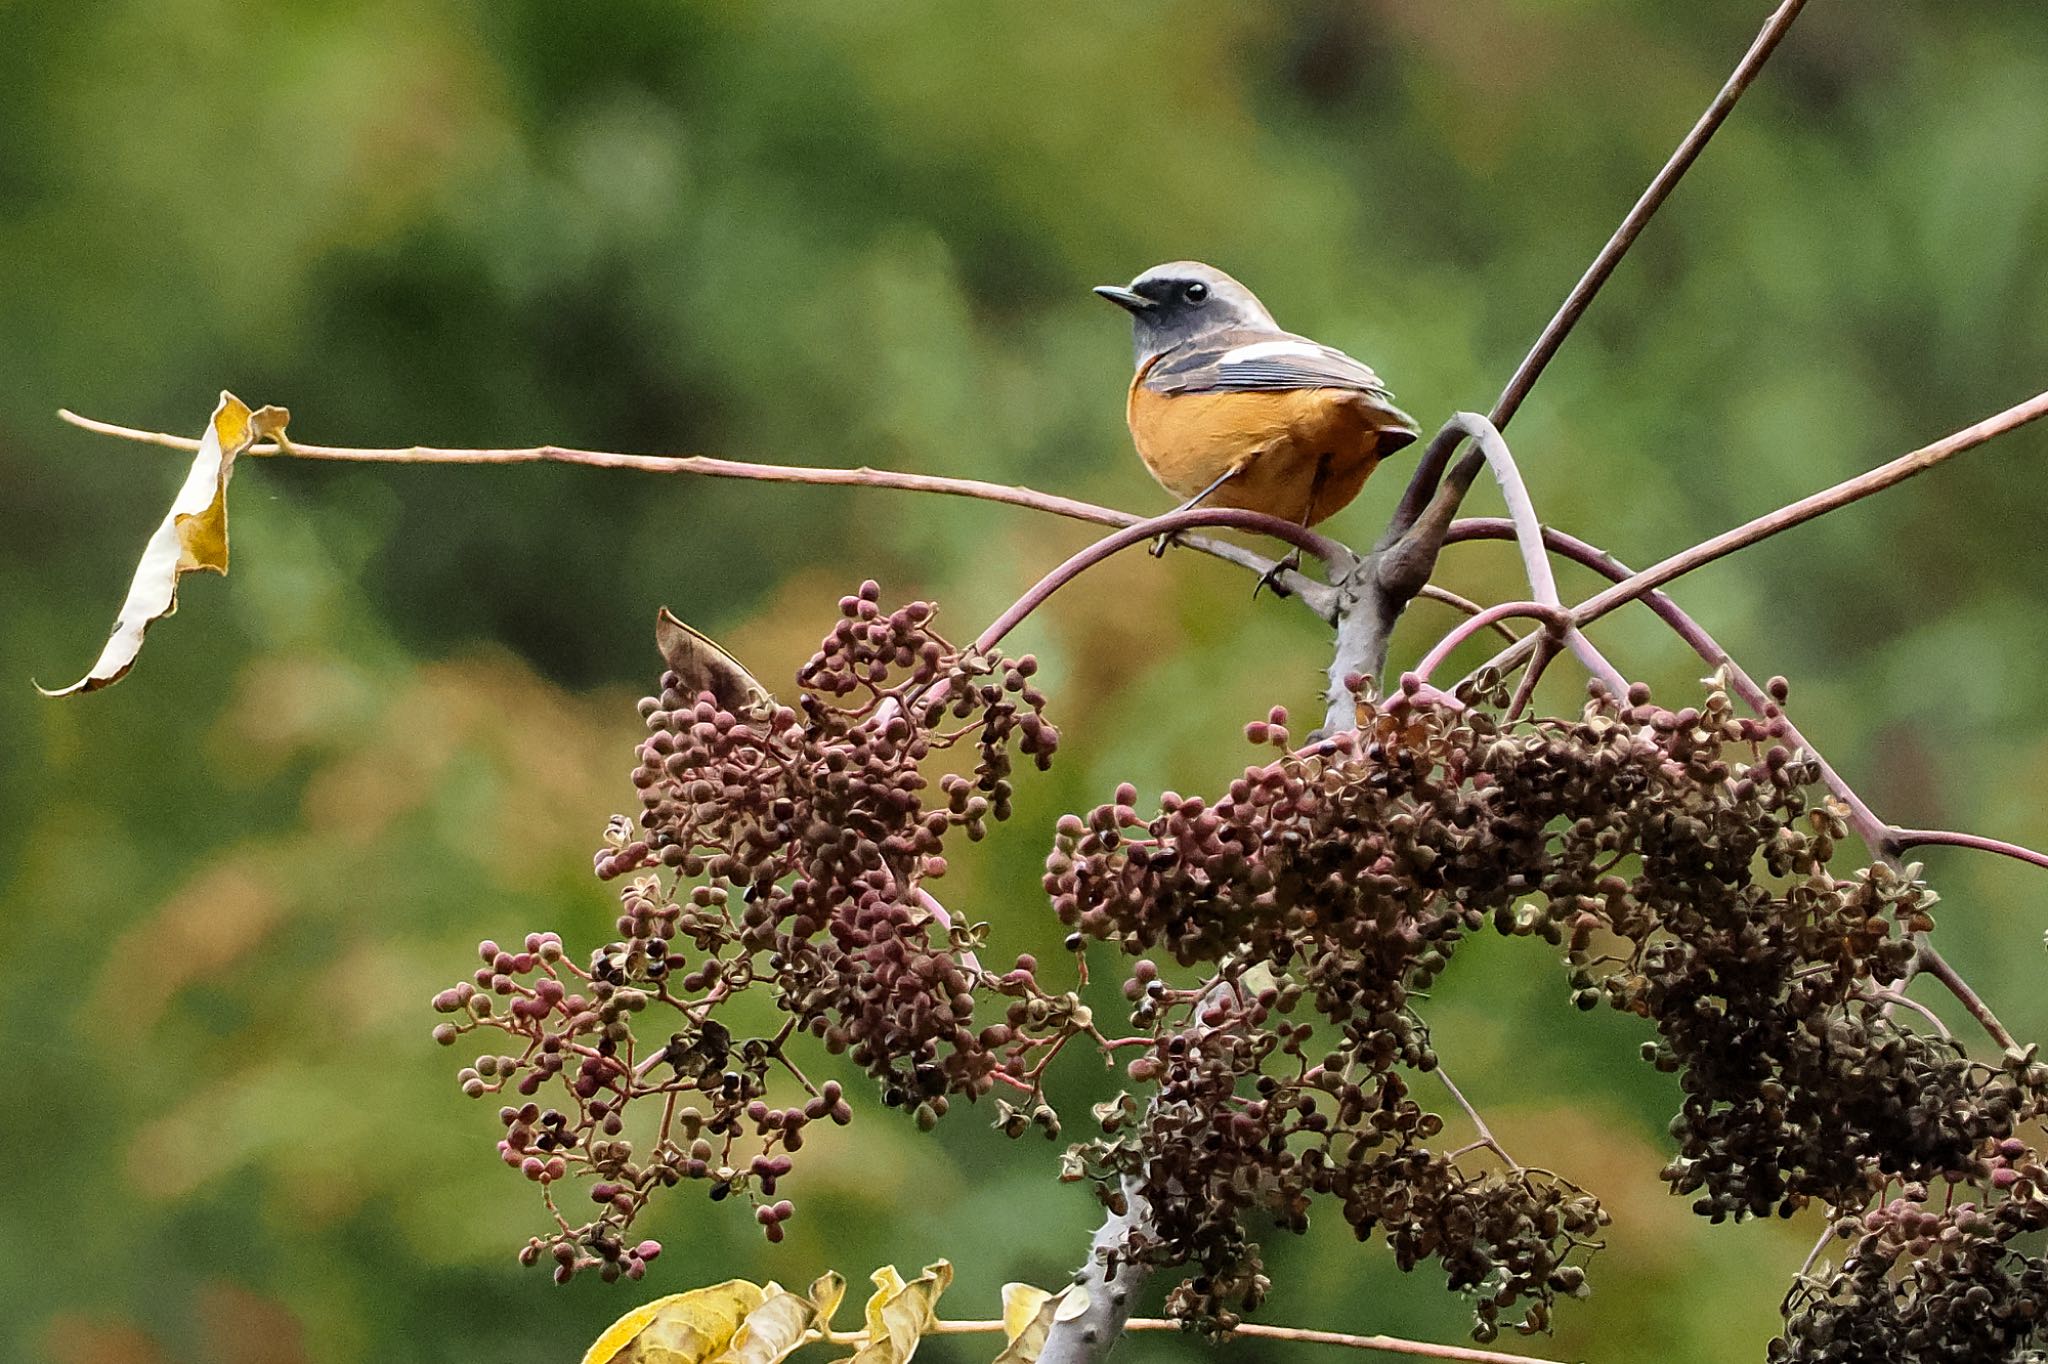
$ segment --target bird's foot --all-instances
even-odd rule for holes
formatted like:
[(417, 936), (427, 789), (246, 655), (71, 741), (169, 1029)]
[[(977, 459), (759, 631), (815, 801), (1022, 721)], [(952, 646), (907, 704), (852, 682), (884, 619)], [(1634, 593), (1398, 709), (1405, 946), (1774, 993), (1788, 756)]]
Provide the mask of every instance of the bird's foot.
[(1273, 564), (1260, 576), (1253, 589), (1254, 599), (1262, 589), (1270, 589), (1276, 598), (1285, 599), (1293, 594), (1281, 581), (1282, 575), (1299, 569), (1302, 561), (1302, 551), (1297, 547), (1288, 555)]
[(1163, 557), (1169, 547), (1177, 546), (1183, 543), (1179, 531), (1170, 531), (1154, 537), (1149, 546), (1148, 553), (1155, 558)]

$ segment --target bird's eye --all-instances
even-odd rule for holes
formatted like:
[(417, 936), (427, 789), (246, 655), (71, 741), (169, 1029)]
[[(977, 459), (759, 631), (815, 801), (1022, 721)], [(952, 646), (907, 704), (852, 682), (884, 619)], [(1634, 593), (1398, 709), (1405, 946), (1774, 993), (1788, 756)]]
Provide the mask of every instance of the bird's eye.
[(1207, 285), (1199, 281), (1187, 283), (1183, 290), (1184, 296), (1189, 303), (1198, 305), (1205, 301), (1209, 295), (1210, 291)]

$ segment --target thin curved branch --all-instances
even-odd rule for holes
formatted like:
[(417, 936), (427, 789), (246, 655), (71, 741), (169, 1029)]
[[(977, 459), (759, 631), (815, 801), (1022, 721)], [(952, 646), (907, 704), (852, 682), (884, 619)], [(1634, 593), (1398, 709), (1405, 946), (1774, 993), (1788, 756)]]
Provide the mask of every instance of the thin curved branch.
[[(1231, 1331), (1233, 1336), (1321, 1344), (1472, 1364), (1546, 1364), (1537, 1357), (1460, 1346), (1436, 1344), (1380, 1335), (1357, 1335), (1338, 1332), (1248, 1323), (1242, 1323)], [(1185, 1330), (1178, 1321), (1148, 1318), (1128, 1321), (1125, 1330)]]
[[(1806, 0), (1781, 0), (1719, 91), (1652, 180), (1555, 313), (1508, 382), (1489, 416), (1493, 426), (1504, 430), (1553, 357), (1649, 221), (1697, 159), (1798, 16)], [(1381, 546), (1406, 533), (1436, 494), (1447, 463), (1462, 441), (1445, 431), (1424, 451)], [(1480, 456), (1472, 451), (1460, 461), (1450, 478), (1468, 483), (1476, 474)]]
[(1420, 682), (1428, 682), (1434, 672), (1456, 648), (1486, 628), (1507, 619), (1526, 618), (1541, 622), (1546, 629), (1562, 632), (1568, 614), (1557, 605), (1535, 601), (1499, 603), (1462, 622), (1438, 640), (1411, 671), (1402, 676), (1403, 690), (1407, 689), (1411, 677)]
[(1715, 97), (1647, 187), (1552, 318), (1497, 400), (1490, 417), (1497, 428), (1505, 428), (1551, 359), (1648, 222), (1695, 161), (1757, 75), (1804, 6), (1805, 0), (1782, 0)]
[[(1561, 600), (1544, 544), (1541, 525), (1516, 462), (1495, 424), (1474, 413), (1456, 413), (1451, 420), (1471, 435), (1500, 486), (1512, 522), (1527, 579), (1536, 600), (1550, 607), (1561, 607)], [(1627, 681), (1569, 619), (1560, 628), (1563, 641), (1597, 679), (1617, 698), (1627, 695)], [(1533, 677), (1524, 684), (1533, 688)]]
[(1918, 846), (1952, 846), (1993, 853), (2048, 869), (2048, 854), (2004, 840), (1963, 832), (1946, 830), (1894, 828), (1885, 837), (1886, 849), (1896, 854)]
[(1929, 974), (1943, 984), (1992, 1039), (2008, 1052), (2015, 1052), (2020, 1049), (2015, 1037), (1996, 1016), (1987, 1004), (1933, 945), (1923, 936), (1919, 941), (1912, 974)]
[[(956, 496), (1011, 505), (1090, 523), (1115, 527), (1134, 525), (1145, 519), (1129, 512), (1020, 486), (970, 479), (875, 469), (772, 464), (701, 456), (664, 456), (601, 451), (551, 445), (518, 448), (356, 447), (320, 445), (288, 440), (251, 446), (245, 456), (280, 456), (329, 461), (387, 463), (482, 464), (560, 463), (598, 468), (819, 486), (855, 486)], [(193, 438), (118, 425), (60, 409), (57, 416), (71, 425), (96, 434), (187, 452), (196, 451), (200, 443)], [(1294, 570), (1275, 573), (1275, 582), (1328, 622), (1334, 622), (1337, 607), (1335, 590)], [(1263, 575), (1274, 569), (1274, 562), (1246, 548), (1213, 537), (1186, 536), (1181, 544)]]
[(2048, 392), (2044, 392), (1858, 476), (1843, 481), (1670, 556), (1578, 605), (1572, 613), (1576, 622), (1583, 625), (1688, 572), (1796, 526), (1890, 488), (2005, 433), (2048, 415)]
[[(1815, 760), (1825, 786), (1849, 809), (1849, 822), (1872, 851), (1895, 867), (1899, 866), (1897, 841), (1901, 836), (1942, 832), (1900, 830), (1883, 821), (1732, 656), (1702, 627), (1661, 592), (1648, 592), (1643, 599), (1711, 666), (1724, 669), (1732, 688), (1758, 715), (1774, 713), (1788, 740)], [(1887, 992), (1898, 993), (1915, 974), (1931, 974), (1946, 987), (1998, 1045), (2009, 1050), (2017, 1046), (2012, 1034), (1924, 934), (1906, 978), (1880, 987)], [(1545, 540), (1554, 550), (1603, 574), (1624, 582), (1634, 576), (1610, 554), (1576, 538), (1546, 528)], [(1500, 519), (1473, 520), (1456, 523), (1448, 540), (1513, 538), (1515, 528)], [(1971, 835), (1952, 835), (1960, 846), (1979, 846)], [(1991, 850), (2029, 851), (2009, 844)], [(2021, 859), (2033, 862), (2039, 853)]]
[(1225, 527), (1265, 534), (1287, 541), (1324, 561), (1334, 577), (1348, 572), (1357, 559), (1347, 547), (1297, 523), (1264, 513), (1232, 508), (1194, 507), (1139, 521), (1091, 544), (1048, 573), (978, 636), (973, 647), (977, 652), (987, 652), (1058, 589), (1117, 552), (1160, 536), (1198, 527)]
[[(1468, 616), (1478, 615), (1485, 609), (1479, 604), (1437, 584), (1431, 583), (1424, 586), (1419, 596), (1446, 604)], [(1503, 623), (1496, 622), (1488, 627), (1511, 643), (1518, 641), (1519, 637)]]

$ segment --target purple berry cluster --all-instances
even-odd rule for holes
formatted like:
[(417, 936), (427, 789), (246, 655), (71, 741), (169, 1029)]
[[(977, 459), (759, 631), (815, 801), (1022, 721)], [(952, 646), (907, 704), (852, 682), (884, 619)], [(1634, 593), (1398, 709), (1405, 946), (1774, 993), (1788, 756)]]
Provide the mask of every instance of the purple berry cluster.
[[(849, 1123), (853, 1112), (838, 1082), (811, 1083), (795, 1052), (806, 1037), (873, 1076), (883, 1100), (930, 1128), (956, 1097), (978, 1098), (1000, 1082), (1028, 1096), (999, 1126), (1057, 1128), (1038, 1091), (1043, 1063), (1075, 1034), (1094, 1031), (1076, 996), (1042, 991), (1029, 957), (1003, 972), (984, 970), (975, 952), (985, 931), (953, 920), (925, 886), (945, 872), (944, 841), (956, 831), (973, 840), (1010, 813), (1013, 750), (1045, 767), (1059, 742), (1028, 656), (1009, 660), (956, 648), (933, 630), (933, 608), (917, 601), (887, 612), (873, 582), (841, 602), (840, 621), (799, 674), (796, 706), (744, 695), (730, 709), (708, 694), (686, 695), (675, 672), (639, 708), (648, 728), (631, 778), (642, 803), (638, 818), (614, 817), (595, 865), (601, 879), (622, 879), (618, 936), (577, 965), (554, 934), (533, 934), (515, 951), (484, 942), (474, 976), (436, 996), (439, 1042), (502, 1033), (502, 1054), (482, 1054), (458, 1076), (468, 1095), (508, 1094), (500, 1157), (541, 1186), (558, 1230), (520, 1252), (527, 1264), (551, 1257), (558, 1281), (595, 1266), (605, 1278), (637, 1277), (658, 1247), (626, 1237), (657, 1190), (695, 1181), (715, 1199), (744, 1198), (771, 1242), (796, 1210), (781, 1190), (812, 1122)], [(780, 1026), (743, 1037), (740, 1022), (730, 1004), (751, 992), (771, 1004)], [(596, 1216), (576, 1225), (556, 1197), (571, 1175), (586, 1183)], [(968, 749), (968, 770), (939, 776), (935, 800), (922, 766), (940, 750)], [(1007, 1021), (977, 1027), (977, 1001), (988, 995), (1008, 999)]]
[(2048, 1356), (2048, 1262), (2039, 1253), (2040, 1232), (2048, 1231), (2048, 1171), (2035, 1151), (2015, 1137), (1987, 1145), (1971, 1173), (1982, 1195), (1957, 1201), (1952, 1183), (1938, 1207), (1930, 1202), (1928, 1185), (1908, 1183), (1900, 1195), (1835, 1224), (1835, 1234), (1851, 1243), (1840, 1266), (1801, 1276), (1786, 1300), (1786, 1330), (1769, 1348), (1771, 1364), (1818, 1364), (1882, 1359), (1907, 1364), (2037, 1360)]
[(1911, 868), (1830, 869), (1846, 831), (1842, 811), (1814, 793), (1818, 764), (1786, 747), (1781, 713), (1739, 717), (1723, 687), (1711, 682), (1701, 705), (1668, 710), (1639, 685), (1624, 699), (1597, 690), (1579, 718), (1504, 722), (1498, 687), (1470, 688), (1446, 705), (1411, 689), (1360, 707), (1360, 730), (1294, 751), (1279, 711), (1246, 736), (1277, 751), (1212, 800), (1168, 794), (1148, 813), (1127, 785), (1106, 805), (1060, 822), (1044, 881), (1055, 910), (1078, 935), (1201, 970), (1205, 983), (1178, 989), (1143, 955), (1124, 984), (1133, 1024), (1151, 1037), (1129, 1074), (1159, 1087), (1152, 1107), (1112, 1106), (1114, 1128), (1068, 1163), (1112, 1202), (1133, 1182), (1151, 1204), (1153, 1227), (1129, 1251), (1189, 1271), (1174, 1310), (1223, 1328), (1265, 1291), (1246, 1220), (1254, 1210), (1298, 1231), (1318, 1198), (1336, 1206), (1360, 1237), (1383, 1235), (1405, 1268), (1433, 1258), (1477, 1303), (1477, 1335), (1490, 1339), (1505, 1308), (1526, 1303), (1518, 1328), (1542, 1329), (1555, 1296), (1585, 1291), (1577, 1254), (1591, 1250), (1604, 1216), (1591, 1198), (1555, 1177), (1511, 1166), (1505, 1174), (1472, 1174), (1466, 1155), (1431, 1148), (1443, 1121), (1411, 1096), (1404, 1075), (1437, 1065), (1413, 997), (1446, 970), (1463, 939), (1486, 926), (1560, 947), (1577, 1007), (1607, 1002), (1656, 1028), (1645, 1057), (1680, 1076), (1683, 1098), (1667, 1180), (1712, 1219), (1793, 1211), (1813, 1199), (1856, 1207), (1888, 1183), (1970, 1169), (1976, 1151), (2042, 1110), (2048, 1067), (1972, 1064), (1951, 1041), (1899, 1025), (1888, 988), (1907, 975), (1935, 898)]

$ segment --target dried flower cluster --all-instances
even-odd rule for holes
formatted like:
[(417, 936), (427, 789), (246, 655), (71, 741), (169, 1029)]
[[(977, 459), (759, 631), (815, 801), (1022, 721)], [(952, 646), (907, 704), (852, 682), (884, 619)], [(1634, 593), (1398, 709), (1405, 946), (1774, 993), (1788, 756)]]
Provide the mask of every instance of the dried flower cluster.
[[(1057, 745), (1028, 656), (1010, 661), (959, 650), (936, 633), (924, 602), (884, 612), (873, 582), (841, 602), (841, 620), (800, 673), (797, 707), (754, 698), (729, 710), (708, 695), (684, 695), (676, 673), (640, 708), (648, 728), (632, 778), (643, 806), (637, 820), (615, 817), (595, 866), (600, 878), (624, 878), (617, 938), (575, 965), (553, 934), (533, 934), (519, 951), (484, 942), (474, 976), (435, 997), (444, 1044), (486, 1029), (507, 1035), (505, 1054), (480, 1055), (458, 1078), (466, 1094), (536, 1096), (552, 1082), (565, 1091), (551, 1108), (532, 1102), (502, 1109), (501, 1157), (554, 1195), (571, 1172), (589, 1178), (596, 1218), (531, 1241), (521, 1259), (552, 1258), (559, 1281), (594, 1265), (608, 1278), (639, 1276), (655, 1245), (627, 1246), (627, 1229), (656, 1189), (702, 1180), (714, 1199), (744, 1196), (772, 1241), (795, 1208), (778, 1193), (811, 1122), (852, 1118), (839, 1084), (811, 1085), (790, 1050), (803, 1034), (850, 1058), (877, 1079), (883, 1101), (933, 1124), (954, 1096), (980, 1097), (1002, 1076), (1033, 1096), (1023, 1124), (1052, 1125), (1023, 1061), (1089, 1026), (1077, 999), (1040, 990), (1028, 957), (1001, 974), (982, 970), (974, 951), (981, 932), (952, 923), (923, 885), (944, 872), (944, 841), (955, 830), (974, 840), (1009, 813), (1012, 748), (1045, 766)], [(783, 1022), (770, 1034), (740, 1037), (726, 1006), (751, 989), (769, 997)], [(927, 806), (926, 758), (961, 743), (972, 747), (972, 772), (939, 777), (940, 804)], [(976, 1027), (977, 994), (1008, 997), (1010, 1022)], [(796, 1086), (802, 1097), (776, 1103), (775, 1086)]]
[(1161, 1102), (1075, 1154), (1069, 1170), (1093, 1176), (1106, 1200), (1132, 1179), (1153, 1207), (1154, 1230), (1129, 1252), (1192, 1269), (1175, 1307), (1221, 1326), (1264, 1291), (1244, 1214), (1256, 1207), (1299, 1229), (1315, 1196), (1330, 1198), (1361, 1237), (1383, 1233), (1404, 1267), (1432, 1257), (1478, 1299), (1478, 1335), (1492, 1336), (1500, 1311), (1526, 1300), (1521, 1329), (1541, 1329), (1557, 1293), (1583, 1291), (1573, 1253), (1589, 1246), (1602, 1214), (1578, 1190), (1532, 1171), (1477, 1177), (1425, 1144), (1442, 1125), (1411, 1096), (1399, 1072), (1436, 1065), (1410, 996), (1444, 971), (1463, 937), (1485, 926), (1562, 946), (1576, 1004), (1589, 1009), (1604, 999), (1658, 1028), (1645, 1056), (1682, 1076), (1679, 1153), (1665, 1177), (1712, 1218), (1792, 1210), (1813, 1198), (1856, 1207), (1887, 1183), (1969, 1168), (1975, 1151), (2041, 1108), (2043, 1068), (1971, 1065), (1949, 1041), (1902, 1029), (1886, 1012), (1887, 985), (1904, 976), (1934, 898), (1910, 868), (1830, 872), (1843, 819), (1809, 793), (1816, 765), (1784, 748), (1778, 717), (1740, 718), (1717, 683), (1699, 706), (1669, 711), (1638, 687), (1625, 700), (1598, 694), (1577, 720), (1498, 721), (1499, 694), (1465, 693), (1462, 705), (1425, 705), (1413, 690), (1361, 711), (1361, 731), (1292, 754), (1280, 714), (1247, 735), (1281, 750), (1214, 802), (1168, 795), (1155, 815), (1138, 812), (1133, 790), (1060, 828), (1045, 879), (1056, 910), (1081, 935), (1218, 971), (1226, 993), (1173, 989), (1141, 958), (1125, 988), (1154, 1044), (1130, 1072), (1161, 1085)]
[[(1840, 1268), (1800, 1278), (1786, 1302), (1786, 1333), (1770, 1346), (1772, 1364), (1821, 1364), (1825, 1361), (1887, 1360), (1905, 1364), (1975, 1364), (1979, 1361), (2037, 1362), (2048, 1358), (2048, 1262), (2039, 1255), (2039, 1233), (2048, 1229), (2048, 1169), (2023, 1141), (2011, 1137), (1990, 1146), (1971, 1172), (1984, 1191), (1980, 1199), (1954, 1201), (1955, 1185), (1939, 1208), (1927, 1204), (1928, 1186), (1909, 1184), (1904, 1195), (1837, 1224), (1835, 1233), (1853, 1243)], [(2020, 1056), (2015, 1066), (2033, 1065), (2032, 1057)]]
[[(595, 871), (622, 882), (617, 936), (577, 964), (553, 933), (480, 944), (478, 969), (435, 999), (444, 1044), (491, 1029), (508, 1040), (461, 1070), (466, 1094), (505, 1094), (499, 1156), (541, 1186), (558, 1229), (521, 1250), (523, 1261), (637, 1279), (661, 1247), (628, 1235), (656, 1190), (690, 1181), (749, 1207), (771, 1241), (795, 1210), (784, 1189), (812, 1122), (852, 1120), (847, 1093), (803, 1075), (799, 1046), (844, 1054), (923, 1127), (1004, 1085), (993, 1119), (1008, 1134), (1061, 1129), (1041, 1090), (1047, 1063), (1080, 1035), (1125, 1058), (1133, 1089), (1096, 1108), (1103, 1135), (1070, 1149), (1063, 1168), (1114, 1207), (1145, 1201), (1121, 1253), (1184, 1271), (1168, 1310), (1198, 1328), (1227, 1333), (1267, 1292), (1254, 1221), (1302, 1231), (1319, 1201), (1409, 1269), (1431, 1261), (1474, 1303), (1476, 1337), (1548, 1328), (1557, 1298), (1580, 1296), (1607, 1216), (1594, 1197), (1552, 1172), (1521, 1166), (1487, 1134), (1456, 1148), (1410, 1085), (1438, 1065), (1416, 1003), (1474, 932), (1539, 937), (1561, 951), (1573, 1004), (1631, 1012), (1655, 1028), (1644, 1058), (1681, 1079), (1668, 1183), (1714, 1221), (1907, 1196), (1841, 1225), (1860, 1238), (1846, 1265), (1796, 1288), (1776, 1359), (1949, 1359), (1928, 1341), (2031, 1342), (2046, 1269), (2010, 1243), (2048, 1224), (2039, 1166), (2012, 1134), (2048, 1110), (2048, 1069), (2028, 1053), (1985, 1066), (1945, 1036), (1904, 1028), (1892, 1011), (1936, 900), (1911, 866), (1832, 870), (1848, 828), (1775, 709), (1742, 718), (1718, 682), (1683, 710), (1598, 690), (1577, 719), (1501, 720), (1508, 699), (1492, 681), (1447, 700), (1412, 684), (1382, 704), (1359, 700), (1360, 729), (1295, 751), (1281, 711), (1246, 732), (1267, 754), (1215, 801), (1170, 794), (1144, 812), (1132, 787), (1058, 826), (1044, 885), (1075, 949), (1106, 941), (1134, 959), (1123, 987), (1134, 1036), (1105, 1038), (1077, 994), (1046, 991), (1028, 955), (1002, 971), (982, 967), (985, 928), (955, 922), (925, 887), (945, 870), (946, 839), (1009, 816), (1013, 752), (1046, 764), (1058, 743), (1029, 659), (985, 657), (947, 643), (924, 602), (884, 611), (872, 582), (841, 602), (841, 619), (799, 674), (796, 704), (778, 705), (753, 682), (695, 694), (673, 670), (640, 709), (650, 731), (635, 755), (639, 816), (614, 818)], [(598, 1211), (577, 1226), (555, 1200), (573, 1175)], [(1985, 1193), (1937, 1213), (1923, 1204), (1936, 1182)], [(962, 770), (927, 778), (928, 760), (957, 747)]]

